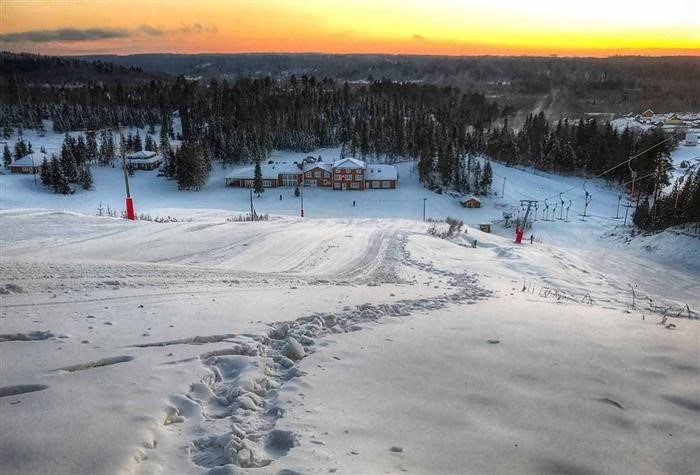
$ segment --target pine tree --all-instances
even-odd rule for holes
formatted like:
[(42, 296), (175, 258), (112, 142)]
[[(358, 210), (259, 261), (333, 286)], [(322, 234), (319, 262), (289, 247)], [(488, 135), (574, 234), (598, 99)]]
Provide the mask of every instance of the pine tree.
[(69, 182), (62, 168), (60, 161), (56, 157), (52, 157), (51, 164), (51, 185), (53, 188), (55, 193), (68, 194), (73, 190), (70, 189)]
[(3, 163), (5, 167), (8, 167), (12, 162), (12, 155), (8, 146), (5, 144), (3, 151)]
[(262, 174), (260, 161), (259, 159), (255, 161), (254, 179), (253, 182), (254, 191), (258, 197), (264, 192), (264, 189), (262, 179)]
[(138, 130), (137, 130), (135, 135), (133, 139), (132, 147), (132, 151), (137, 152), (143, 150), (142, 142), (140, 134)]
[(88, 165), (82, 167), (80, 174), (79, 182), (84, 190), (88, 190), (92, 188), (93, 184), (93, 179), (91, 171)]
[(43, 185), (48, 187), (52, 185), (51, 177), (51, 168), (49, 163), (46, 157), (44, 157), (43, 161), (40, 167), (40, 178)]
[(480, 184), (480, 190), (481, 194), (489, 194), (491, 191), (492, 182), (493, 178), (493, 174), (491, 165), (490, 160), (487, 160), (484, 166)]
[(99, 158), (99, 154), (95, 132), (93, 131), (88, 131), (86, 135), (86, 144), (87, 148), (86, 155), (86, 161), (89, 163), (96, 163)]
[(76, 159), (72, 150), (70, 137), (67, 134), (62, 147), (60, 158), (60, 164), (63, 177), (69, 182), (75, 182), (78, 178), (78, 171)]

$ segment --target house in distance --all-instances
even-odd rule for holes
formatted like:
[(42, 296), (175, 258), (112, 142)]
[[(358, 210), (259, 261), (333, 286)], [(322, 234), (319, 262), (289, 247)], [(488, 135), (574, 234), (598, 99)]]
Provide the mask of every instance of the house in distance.
[[(262, 182), (263, 187), (270, 188), (289, 186), (300, 186), (326, 188), (341, 191), (373, 189), (396, 189), (398, 182), (398, 173), (395, 166), (382, 164), (368, 164), (362, 160), (351, 158), (339, 159), (332, 163), (323, 162), (321, 158), (308, 157), (302, 163), (294, 162), (270, 162), (261, 166)], [(242, 187), (253, 187), (255, 167), (247, 167), (234, 172), (225, 178), (225, 186)]]
[(31, 174), (40, 172), (40, 168), (44, 160), (50, 160), (50, 157), (46, 154), (42, 152), (34, 152), (14, 161), (7, 166), (12, 174)]
[(469, 196), (468, 198), (462, 200), (461, 203), (463, 207), (468, 208), (480, 208), (481, 206), (481, 202), (477, 198), (473, 196)]
[(159, 167), (163, 161), (162, 157), (153, 151), (140, 150), (140, 151), (131, 153), (125, 157), (127, 165), (131, 165), (134, 169), (143, 170), (153, 170)]

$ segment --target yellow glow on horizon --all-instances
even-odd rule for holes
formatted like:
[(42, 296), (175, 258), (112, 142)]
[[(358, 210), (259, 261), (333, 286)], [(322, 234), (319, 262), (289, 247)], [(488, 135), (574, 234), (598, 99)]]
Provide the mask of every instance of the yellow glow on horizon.
[(531, 0), (457, 1), (382, 0), (232, 1), (217, 0), (189, 1), (121, 1), (105, 0), (100, 2), (28, 0), (0, 0), (0, 35), (16, 34), (65, 28), (82, 29), (94, 28), (117, 29), (125, 33), (118, 37), (73, 41), (0, 39), (0, 49), (58, 54), (160, 52), (232, 52), (304, 52), (359, 53), (547, 55), (551, 54), (605, 56), (615, 54), (700, 54), (700, 3), (696, 0), (667, 0), (662, 4), (649, 0), (589, 0), (582, 2)]

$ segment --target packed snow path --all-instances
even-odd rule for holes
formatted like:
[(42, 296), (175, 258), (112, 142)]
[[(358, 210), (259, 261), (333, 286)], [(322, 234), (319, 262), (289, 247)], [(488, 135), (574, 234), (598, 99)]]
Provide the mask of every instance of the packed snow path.
[[(586, 397), (566, 403), (574, 418), (607, 417), (607, 411), (628, 411), (598, 428), (603, 439), (621, 436), (616, 430), (639, 435), (641, 451), (667, 447), (636, 468), (686, 473), (698, 461), (692, 450), (700, 439), (692, 419), (697, 418), (698, 321), (673, 317), (673, 328), (657, 314), (631, 309), (622, 283), (615, 287), (620, 261), (601, 262), (588, 253), (543, 246), (515, 246), (507, 239), (474, 231), (450, 241), (427, 235), (426, 224), (396, 220), (313, 220), (281, 219), (257, 223), (231, 223), (220, 220), (186, 223), (137, 223), (65, 213), (4, 211), (3, 219), (0, 403), (0, 458), (4, 474), (50, 471), (57, 473), (270, 473), (315, 472), (364, 473), (386, 471), (451, 472), (458, 466), (473, 474), (485, 470), (484, 460), (461, 458), (447, 441), (422, 452), (413, 436), (376, 438), (399, 421), (408, 425), (420, 407), (431, 407), (429, 418), (420, 419), (447, 440), (460, 440), (471, 425), (446, 425), (456, 401), (468, 401), (466, 408), (513, 407), (528, 393), (536, 399), (514, 427), (508, 419), (490, 436), (501, 442), (536, 422), (540, 430), (527, 436), (533, 445), (521, 455), (529, 471), (587, 470), (585, 460), (600, 449), (592, 439), (580, 433), (560, 408), (559, 397), (570, 396), (564, 386), (574, 384)], [(696, 309), (700, 303), (692, 290), (698, 276), (672, 268), (678, 287), (670, 296)], [(527, 381), (527, 392), (492, 392), (487, 383), (476, 396), (468, 383), (459, 382), (467, 366), (471, 379), (497, 380), (510, 388)], [(494, 355), (511, 351), (519, 340), (524, 350), (517, 376), (495, 365)], [(405, 389), (395, 403), (407, 411), (399, 417), (390, 416), (387, 381)], [(368, 423), (361, 412), (371, 413), (381, 426), (369, 431), (356, 427), (343, 439), (341, 424)], [(660, 300), (669, 297), (661, 276), (644, 282), (646, 292)], [(539, 397), (558, 408), (558, 416), (540, 421)], [(397, 372), (376, 373), (366, 365), (377, 355)], [(337, 418), (333, 401), (345, 401), (344, 392), (356, 394), (343, 409), (351, 419)], [(642, 282), (645, 261), (633, 261), (627, 277)], [(547, 441), (546, 433), (561, 422), (568, 430), (556, 441)], [(613, 365), (623, 362), (620, 375), (596, 361), (600, 353)], [(353, 369), (363, 367), (368, 379), (359, 395), (353, 383), (363, 380)], [(443, 392), (436, 392), (426, 371), (440, 374)], [(552, 289), (552, 295), (521, 290), (524, 284)], [(550, 366), (563, 360), (577, 378)], [(597, 468), (615, 472), (626, 466), (610, 462)], [(544, 446), (556, 446), (570, 458), (553, 456)], [(385, 449), (366, 459), (367, 444)], [(382, 353), (395, 338), (401, 351)], [(636, 423), (629, 421), (639, 407), (645, 410)], [(516, 459), (505, 458), (503, 467), (517, 467)], [(589, 294), (592, 301), (563, 298)], [(475, 237), (479, 244), (475, 250), (466, 245)], [(674, 446), (666, 447), (671, 432)]]

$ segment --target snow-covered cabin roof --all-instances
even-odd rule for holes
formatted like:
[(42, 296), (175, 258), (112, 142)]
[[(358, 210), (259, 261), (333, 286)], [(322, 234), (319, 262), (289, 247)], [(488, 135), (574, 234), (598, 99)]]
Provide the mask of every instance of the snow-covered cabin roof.
[(303, 172), (305, 172), (318, 168), (328, 172), (332, 172), (332, 170), (333, 166), (329, 163), (319, 162), (312, 162), (314, 163), (304, 162)]
[(141, 159), (154, 157), (157, 153), (150, 150), (140, 150), (137, 152), (133, 152), (126, 156), (127, 159), (132, 160), (141, 160)]
[(159, 163), (163, 161), (162, 157), (154, 152), (150, 151), (140, 151), (126, 156), (126, 160), (132, 165), (145, 164), (150, 164)]
[(470, 195), (462, 199), (463, 204), (464, 202), (473, 201), (471, 200), (476, 201), (480, 203), (480, 200), (476, 197), (472, 195)]
[[(278, 179), (280, 174), (297, 174), (301, 171), (296, 163), (284, 162), (273, 162), (275, 163), (261, 165), (261, 169), (262, 179)], [(236, 170), (230, 174), (225, 178), (232, 179), (254, 179), (255, 169), (254, 165)]]
[(397, 180), (398, 174), (397, 169), (393, 165), (377, 164), (368, 164), (366, 168), (365, 180)]
[(348, 158), (341, 159), (334, 162), (332, 166), (334, 168), (342, 168), (357, 169), (362, 168), (363, 170), (366, 166), (366, 163), (364, 161), (357, 159), (348, 157)]
[(36, 167), (41, 166), (44, 160), (50, 160), (50, 157), (46, 154), (42, 152), (33, 152), (11, 163), (8, 167), (11, 168), (15, 167), (18, 168), (23, 168), (35, 166)]

